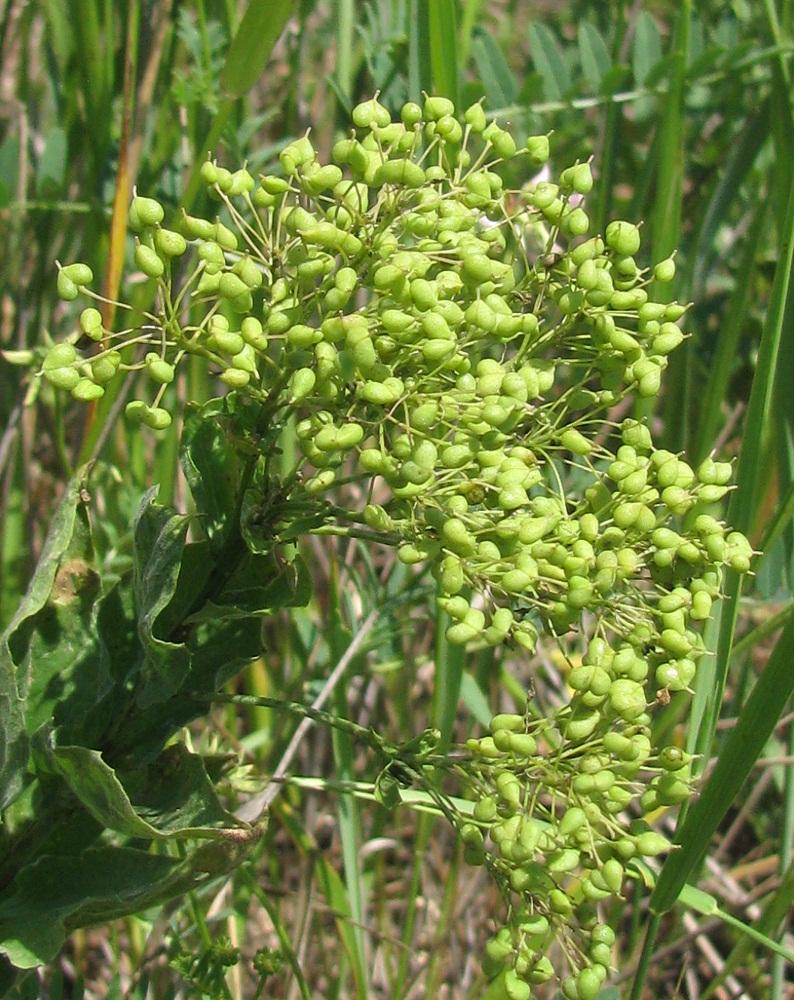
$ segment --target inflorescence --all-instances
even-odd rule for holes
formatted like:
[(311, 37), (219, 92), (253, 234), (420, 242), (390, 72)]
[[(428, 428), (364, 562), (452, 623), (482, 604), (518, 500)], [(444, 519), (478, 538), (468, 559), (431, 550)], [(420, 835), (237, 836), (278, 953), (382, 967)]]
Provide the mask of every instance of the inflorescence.
[[(651, 746), (651, 706), (691, 687), (705, 647), (699, 630), (719, 595), (724, 568), (747, 572), (752, 553), (746, 538), (725, 526), (715, 509), (729, 489), (731, 465), (709, 458), (694, 469), (679, 455), (655, 447), (649, 427), (634, 418), (614, 419), (622, 400), (657, 396), (668, 356), (682, 341), (683, 304), (652, 301), (651, 284), (674, 279), (674, 259), (661, 260), (649, 273), (638, 263), (641, 229), (627, 221), (611, 221), (603, 235), (592, 234), (585, 204), (594, 180), (587, 161), (562, 170), (558, 179), (511, 191), (504, 178), (535, 173), (550, 157), (547, 136), (531, 136), (522, 147), (475, 103), (459, 120), (449, 100), (431, 97), (404, 106), (398, 121), (374, 98), (352, 112), (357, 132), (335, 143), (328, 163), (321, 162), (308, 134), (289, 144), (280, 155), (282, 174), (256, 178), (244, 167), (233, 172), (209, 159), (200, 171), (220, 214), (211, 220), (183, 214), (177, 230), (164, 228), (165, 211), (158, 201), (135, 195), (130, 213), (136, 267), (157, 284), (158, 306), (142, 328), (113, 334), (92, 305), (80, 315), (80, 333), (97, 343), (93, 353), (79, 353), (74, 343), (57, 343), (44, 357), (42, 376), (82, 401), (100, 398), (113, 377), (143, 369), (156, 388), (153, 402), (129, 402), (127, 415), (159, 430), (172, 420), (163, 398), (182, 360), (201, 356), (229, 390), (268, 404), (286, 434), (292, 425), (303, 455), (286, 487), (294, 499), (321, 504), (341, 485), (361, 483), (365, 504), (333, 507), (333, 522), (394, 545), (403, 564), (429, 565), (436, 578), (450, 643), (535, 648), (541, 634), (558, 642), (575, 633), (583, 653), (566, 675), (572, 697), (548, 718), (500, 714), (489, 735), (470, 741), (468, 770), (478, 799), (473, 815), (458, 821), (468, 860), (487, 864), (506, 890), (511, 918), (488, 945), (486, 964), (492, 974), (504, 970), (507, 995), (518, 1000), (557, 975), (548, 956), (552, 940), (560, 943), (569, 973), (561, 985), (568, 1000), (594, 998), (607, 974), (614, 933), (594, 917), (597, 902), (621, 892), (626, 874), (641, 875), (643, 862), (670, 847), (641, 817), (690, 797), (689, 756), (676, 747)], [(60, 268), (58, 290), (67, 301), (86, 291), (93, 276), (84, 264)]]

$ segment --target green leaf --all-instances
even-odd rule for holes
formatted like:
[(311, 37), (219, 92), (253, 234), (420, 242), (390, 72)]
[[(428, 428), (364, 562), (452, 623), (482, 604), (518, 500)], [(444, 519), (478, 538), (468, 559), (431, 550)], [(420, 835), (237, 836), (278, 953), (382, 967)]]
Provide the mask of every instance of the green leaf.
[(180, 462), (201, 519), (199, 523), (214, 553), (221, 549), (234, 525), (234, 514), (236, 507), (235, 485), (239, 477), (239, 461), (236, 453), (219, 423), (214, 417), (218, 415), (217, 400), (193, 411), (186, 418), (180, 445)]
[(400, 791), (402, 785), (399, 779), (393, 772), (392, 767), (388, 766), (379, 773), (376, 781), (374, 791), (376, 801), (385, 808), (391, 811), (401, 804), (402, 801)]
[(90, 848), (76, 855), (45, 855), (23, 869), (12, 884), (10, 893), (0, 905), (0, 951), (19, 969), (33, 968), (52, 961), (71, 931), (136, 913), (184, 895), (229, 872), (242, 862), (261, 836), (262, 828), (256, 827), (248, 831), (234, 831), (227, 841), (204, 844), (182, 859), (126, 847), (108, 847)]
[(660, 32), (652, 15), (643, 9), (638, 15), (635, 27), (633, 50), (633, 68), (635, 80), (638, 86), (642, 86), (651, 70), (662, 58), (662, 44)]
[(166, 748), (156, 760), (127, 773), (118, 773), (108, 766), (98, 751), (79, 746), (48, 747), (42, 738), (37, 756), (39, 768), (62, 777), (92, 816), (106, 828), (131, 837), (151, 840), (193, 837), (218, 837), (220, 829), (235, 821), (222, 809), (200, 758), (178, 743)]
[(221, 86), (229, 97), (238, 98), (246, 95), (260, 77), (264, 70), (273, 48), (297, 5), (295, 0), (270, 0), (266, 4), (258, 0), (253, 0), (248, 5), (230, 46), (220, 78)]
[(38, 689), (39, 671), (50, 668), (57, 672), (61, 665), (60, 660), (42, 665), (27, 660), (30, 637), (34, 634), (41, 615), (50, 616), (45, 609), (59, 579), (61, 587), (67, 586), (68, 568), (59, 577), (63, 560), (73, 540), (84, 480), (82, 474), (73, 478), (68, 484), (63, 498), (54, 515), (36, 570), (26, 593), (0, 640), (0, 809), (6, 808), (20, 793), (25, 785), (29, 748), (25, 721), (32, 684)]
[(157, 619), (170, 602), (176, 590), (189, 519), (156, 503), (157, 486), (146, 493), (134, 523), (134, 587), (140, 637), (146, 651), (148, 674), (159, 681), (151, 684), (143, 697), (143, 704), (156, 700), (162, 700), (181, 686), (189, 666), (189, 654), (183, 643), (176, 643), (156, 634)]
[(571, 80), (558, 43), (553, 33), (546, 25), (539, 22), (533, 22), (529, 29), (529, 39), (531, 55), (536, 69), (543, 77), (546, 99), (550, 101), (559, 101), (571, 89)]
[(606, 44), (595, 26), (586, 21), (581, 21), (577, 33), (583, 74), (591, 88), (597, 92), (603, 79), (611, 67), (611, 61)]
[(43, 856), (22, 871), (13, 884), (11, 894), (0, 906), (0, 953), (5, 954), (14, 966), (21, 969), (34, 968), (52, 961), (68, 936), (70, 926), (79, 926), (77, 915), (88, 902), (96, 911), (103, 900), (117, 910), (127, 903), (127, 912), (135, 912), (142, 902), (147, 905), (153, 889), (174, 878), (184, 864), (179, 859), (153, 855), (144, 851), (119, 848), (88, 849), (78, 856)]
[(483, 29), (478, 29), (472, 42), (471, 50), (484, 91), (488, 106), (492, 108), (508, 107), (515, 102), (517, 89), (513, 75), (500, 48), (489, 33)]

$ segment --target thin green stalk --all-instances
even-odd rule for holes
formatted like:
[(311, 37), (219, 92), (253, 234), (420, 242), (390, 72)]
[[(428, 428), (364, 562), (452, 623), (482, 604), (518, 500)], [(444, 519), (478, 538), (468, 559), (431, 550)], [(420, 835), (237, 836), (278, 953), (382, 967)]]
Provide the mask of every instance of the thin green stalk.
[[(451, 743), (463, 672), (464, 655), (462, 648), (448, 643), (444, 634), (449, 621), (445, 612), (437, 607), (436, 619), (435, 668), (432, 708), (432, 725), (442, 733), (438, 751), (443, 754)], [(417, 904), (421, 896), (422, 868), (426, 849), (432, 829), (432, 816), (422, 816), (416, 829), (414, 860), (402, 939), (403, 949), (399, 963), (395, 986), (396, 996), (402, 996), (405, 990), (413, 938), (418, 912)]]
[(440, 748), (442, 752), (450, 746), (459, 701), (465, 658), (463, 647), (450, 644), (447, 640), (444, 633), (450, 621), (446, 613), (439, 609), (436, 618), (435, 666), (432, 713), (432, 725), (439, 729), (441, 736)]
[(355, 5), (353, 0), (339, 0), (336, 6), (336, 53), (335, 74), (336, 82), (349, 104), (352, 96), (353, 78), (353, 43), (355, 35)]
[(263, 907), (269, 917), (279, 942), (281, 955), (285, 956), (291, 968), (303, 1000), (311, 1000), (311, 993), (290, 940), (289, 935), (278, 910), (273, 904), (268, 894), (264, 891), (248, 866), (243, 866), (240, 871), (240, 876), (253, 894)]
[(469, 61), (472, 37), (479, 18), (483, 0), (468, 0), (462, 5), (460, 29), (458, 39), (458, 53), (459, 67), (465, 70)]
[[(654, 188), (655, 195), (652, 216), (652, 259), (654, 263), (668, 258), (679, 245), (680, 238), (685, 147), (686, 114), (684, 106), (692, 4), (692, 0), (684, 0), (677, 13), (672, 54), (673, 60), (667, 99), (659, 102), (662, 118), (657, 152), (659, 165)], [(674, 451), (683, 448), (688, 436), (688, 428), (691, 361), (686, 343), (672, 358), (666, 384), (664, 429), (668, 445)], [(654, 281), (652, 285), (653, 300), (662, 302), (672, 300), (675, 290), (672, 283), (664, 284)]]
[(630, 1000), (641, 1000), (645, 983), (653, 954), (656, 939), (661, 921), (661, 916), (653, 913), (648, 921), (642, 952), (632, 985), (632, 991), (630, 995)]
[[(340, 796), (338, 800), (339, 830), (343, 863), (355, 949), (351, 956), (354, 966), (357, 995), (363, 1000), (369, 996), (368, 975), (366, 956), (367, 950), (364, 929), (366, 925), (365, 889), (360, 861), (361, 839), (361, 821), (358, 801), (352, 796)], [(329, 587), (328, 629), (329, 633), (329, 653), (332, 662), (339, 662), (348, 646), (339, 598), (339, 584), (336, 564), (334, 560)], [(354, 744), (351, 735), (335, 727), (331, 730), (336, 778), (343, 782), (355, 780)], [(336, 685), (332, 696), (336, 715), (345, 718), (348, 711), (346, 686)]]
[(417, 824), (414, 840), (414, 855), (404, 917), (402, 939), (402, 947), (394, 984), (394, 996), (400, 998), (404, 996), (407, 990), (407, 981), (409, 970), (409, 965), (413, 952), (414, 933), (418, 914), (418, 904), (422, 896), (422, 874), (423, 864), (433, 820), (431, 816), (423, 814)]
[[(783, 791), (783, 819), (779, 847), (778, 870), (781, 877), (781, 884), (784, 880), (789, 866), (789, 859), (794, 855), (794, 765), (786, 764)], [(786, 969), (788, 964), (783, 956), (775, 954), (772, 960), (770, 992), (771, 1000), (782, 1000), (786, 993)], [(787, 755), (794, 758), (794, 726), (789, 726)]]

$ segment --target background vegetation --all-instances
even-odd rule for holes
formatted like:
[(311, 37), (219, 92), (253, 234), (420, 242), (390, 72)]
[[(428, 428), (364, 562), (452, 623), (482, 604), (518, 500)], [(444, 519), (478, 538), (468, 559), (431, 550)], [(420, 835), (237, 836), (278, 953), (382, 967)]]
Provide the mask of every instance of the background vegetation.
[[(176, 473), (177, 427), (155, 442), (118, 418), (126, 398), (108, 395), (87, 416), (21, 379), (14, 355), (72, 330), (76, 312), (55, 298), (55, 261), (84, 260), (118, 294), (123, 266), (131, 262), (126, 213), (133, 186), (177, 211), (201, 206), (197, 170), (210, 151), (233, 167), (245, 161), (253, 172), (273, 168), (282, 146), (311, 127), (314, 144), (323, 154), (350, 126), (349, 109), (376, 89), (392, 111), (424, 91), (451, 96), (461, 107), (484, 96), (488, 112), (510, 122), (518, 135), (552, 131), (554, 161), (564, 165), (593, 155), (597, 186), (587, 202), (602, 230), (615, 217), (643, 220), (648, 261), (678, 250), (678, 275), (670, 296), (696, 303), (687, 316), (688, 340), (672, 359), (652, 423), (661, 445), (699, 461), (714, 449), (721, 458), (737, 458), (738, 482), (727, 516), (759, 550), (754, 580), (727, 580), (725, 601), (706, 631), (712, 656), (700, 672), (693, 713), (658, 715), (658, 727), (701, 755), (700, 768), (709, 777), (678, 838), (683, 847), (665, 867), (652, 899), (655, 933), (643, 950), (649, 891), (642, 885), (610, 916), (619, 921), (618, 972), (602, 996), (791, 996), (792, 974), (784, 960), (741, 933), (721, 916), (735, 916), (771, 937), (792, 930), (794, 793), (791, 656), (794, 397), (789, 389), (794, 323), (788, 289), (794, 231), (794, 120), (790, 79), (794, 11), (787, 0), (567, 4), (419, 0), (251, 3), (267, 9), (255, 32), (240, 29), (244, 6), (231, 0), (7, 0), (0, 15), (0, 210), (6, 250), (0, 260), (0, 625), (8, 622), (29, 580), (61, 488), (74, 468), (91, 457), (102, 462), (106, 573), (122, 573), (130, 565), (130, 525), (144, 491), (157, 481), (161, 499), (185, 505), (185, 485)], [(147, 918), (77, 935), (29, 995), (254, 996), (273, 963), (267, 993), (281, 996), (452, 997), (485, 995), (477, 960), (498, 903), (479, 869), (466, 869), (451, 837), (430, 822), (333, 795), (332, 780), (354, 780), (361, 764), (342, 742), (315, 729), (300, 745), (290, 771), (307, 777), (274, 801), (270, 826), (253, 862), (227, 882)], [(384, 733), (404, 734), (456, 719), (456, 737), (464, 739), (495, 710), (521, 706), (529, 682), (545, 700), (566, 680), (552, 654), (528, 664), (516, 656), (490, 652), (461, 660), (427, 618), (431, 583), (378, 552), (349, 543), (311, 550), (316, 600), (305, 610), (278, 615), (269, 625), (266, 655), (245, 672), (244, 691), (288, 699), (316, 690), (346, 656), (344, 683), (333, 692), (334, 708)], [(193, 738), (219, 749), (239, 751), (249, 771), (237, 775), (237, 791), (275, 770), (292, 735), (292, 722), (262, 709), (217, 713)], [(127, 266), (123, 298), (146, 307), (146, 287)], [(202, 399), (211, 389), (197, 372), (180, 383), (181, 398)], [(710, 897), (685, 892), (674, 907), (686, 880)], [(663, 830), (675, 829), (675, 815), (659, 816)]]

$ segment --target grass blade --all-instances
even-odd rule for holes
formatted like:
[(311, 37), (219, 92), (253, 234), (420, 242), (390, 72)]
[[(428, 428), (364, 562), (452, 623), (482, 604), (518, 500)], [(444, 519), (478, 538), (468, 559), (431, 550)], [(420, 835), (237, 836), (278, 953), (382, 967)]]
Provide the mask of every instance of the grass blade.
[(768, 204), (765, 199), (758, 197), (752, 220), (745, 240), (736, 280), (714, 355), (709, 366), (708, 380), (700, 394), (701, 401), (695, 438), (692, 444), (692, 459), (698, 462), (709, 453), (721, 429), (724, 419), (722, 404), (727, 397), (729, 384), (735, 365), (740, 338), (751, 299), (751, 293), (756, 279), (754, 266), (758, 248), (768, 216)]
[(454, 0), (435, 0), (429, 7), (428, 27), (429, 31), (429, 47), (432, 70), (433, 94), (450, 98), (457, 106), (459, 105), (458, 88), (457, 32)]
[(355, 13), (353, 0), (339, 0), (337, 12), (337, 23), (336, 38), (337, 42), (336, 57), (335, 79), (349, 106), (353, 83), (353, 44), (355, 29)]
[(676, 836), (676, 842), (681, 848), (668, 856), (650, 899), (650, 909), (657, 914), (665, 913), (676, 903), (689, 875), (698, 864), (719, 824), (760, 756), (788, 700), (794, 692), (794, 672), (790, 669), (794, 654), (794, 617), (790, 617), (766, 666), (742, 710), (713, 770)]
[(408, 29), (409, 37), (409, 57), (408, 82), (410, 99), (421, 103), (423, 92), (430, 92), (432, 88), (432, 67), (429, 43), (429, 5), (418, 0), (410, 0)]
[(794, 954), (754, 927), (746, 924), (719, 908), (716, 898), (691, 885), (685, 885), (681, 892), (680, 901), (702, 915), (707, 916), (716, 916), (751, 939), (790, 961), (794, 962)]
[(248, 5), (228, 51), (220, 78), (222, 88), (229, 97), (239, 98), (246, 94), (261, 76), (271, 52), (296, 6), (295, 0), (271, 0), (266, 4), (253, 0)]

